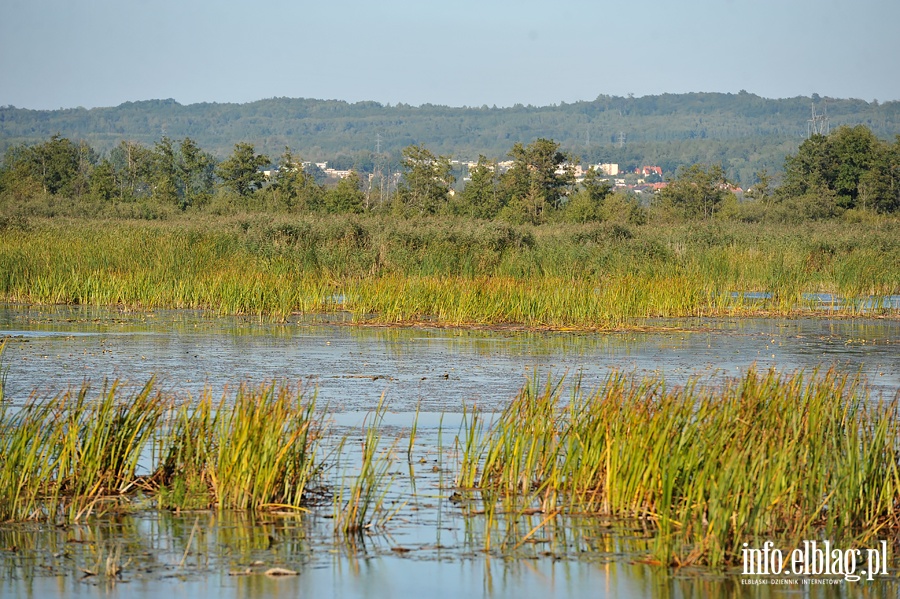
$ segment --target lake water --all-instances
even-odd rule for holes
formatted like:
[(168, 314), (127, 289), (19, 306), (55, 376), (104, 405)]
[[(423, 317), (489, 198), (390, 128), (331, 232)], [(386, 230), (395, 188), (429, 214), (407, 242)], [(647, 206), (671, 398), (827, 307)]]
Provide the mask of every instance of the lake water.
[(184, 395), (197, 394), (207, 386), (218, 393), (227, 385), (278, 380), (303, 383), (318, 390), (319, 403), (339, 412), (371, 410), (384, 392), (390, 409), (395, 411), (460, 412), (463, 405), (476, 403), (482, 410), (501, 410), (532, 373), (579, 376), (589, 388), (615, 370), (642, 375), (663, 375), (669, 383), (682, 383), (694, 375), (710, 381), (739, 374), (754, 365), (762, 371), (773, 367), (786, 372), (832, 366), (849, 373), (862, 373), (876, 395), (893, 395), (900, 387), (900, 319), (733, 319), (666, 321), (647, 323), (660, 328), (649, 332), (581, 333), (366, 327), (323, 323), (319, 317), (277, 325), (247, 318), (211, 318), (196, 312), (162, 311), (144, 314), (82, 308), (22, 308), (0, 306), (0, 333), (10, 338), (3, 360), (9, 369), (7, 394), (16, 402), (35, 390), (46, 395), (87, 380), (97, 385), (115, 377), (139, 385), (155, 374), (161, 387)]
[[(405, 448), (395, 463), (389, 500), (399, 507), (393, 519), (354, 548), (334, 536), (329, 505), (301, 518), (206, 512), (174, 514), (150, 509), (76, 526), (0, 525), (0, 597), (124, 596), (263, 597), (327, 596), (332, 597), (636, 597), (777, 596), (846, 597), (862, 592), (871, 597), (898, 597), (898, 579), (808, 585), (744, 585), (738, 572), (714, 574), (700, 570), (671, 570), (639, 562), (650, 536), (638, 522), (558, 519), (507, 557), (483, 552), (485, 535), (498, 535), (498, 543), (515, 526), (519, 538), (541, 522), (541, 515), (499, 524), (499, 530), (485, 530), (483, 520), (465, 515), (471, 509), (450, 500), (455, 457), (453, 442), (464, 406), (477, 405), (482, 411), (500, 411), (532, 374), (564, 376), (589, 388), (615, 370), (643, 375), (662, 375), (671, 384), (682, 384), (692, 376), (714, 383), (753, 367), (789, 372), (830, 366), (865, 377), (874, 399), (895, 397), (900, 389), (900, 320), (869, 318), (667, 320), (647, 323), (647, 331), (591, 333), (361, 327), (348, 324), (341, 315), (304, 318), (277, 324), (249, 318), (221, 318), (184, 310), (140, 313), (96, 309), (1, 306), (0, 334), (9, 340), (1, 361), (7, 370), (6, 401), (19, 406), (33, 391), (43, 398), (86, 381), (98, 386), (115, 377), (139, 386), (154, 374), (160, 387), (184, 397), (272, 380), (302, 383), (328, 411), (335, 433), (358, 439), (362, 422), (384, 393), (389, 411), (385, 418), (384, 441)], [(95, 574), (111, 554), (125, 567), (119, 583)], [(413, 462), (407, 462), (405, 449), (415, 409), (420, 410)], [(271, 567), (287, 568), (299, 575), (276, 579), (263, 573)], [(352, 455), (337, 477), (354, 475)]]

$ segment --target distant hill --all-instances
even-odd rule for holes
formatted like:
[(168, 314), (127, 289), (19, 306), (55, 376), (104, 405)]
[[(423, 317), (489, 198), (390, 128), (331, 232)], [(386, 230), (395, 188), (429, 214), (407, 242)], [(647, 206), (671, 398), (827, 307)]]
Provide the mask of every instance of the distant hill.
[(15, 144), (44, 141), (57, 132), (72, 139), (85, 141), (100, 152), (108, 151), (124, 139), (151, 145), (165, 135), (176, 140), (189, 137), (220, 158), (230, 154), (236, 142), (246, 141), (276, 159), (287, 145), (304, 160), (329, 161), (331, 167), (370, 170), (379, 149), (386, 159), (396, 161), (403, 146), (422, 144), (436, 154), (475, 160), (481, 154), (501, 160), (516, 142), (528, 143), (539, 137), (551, 138), (587, 163), (616, 162), (624, 166), (660, 165), (668, 175), (681, 165), (701, 162), (722, 164), (733, 179), (750, 184), (761, 167), (780, 172), (785, 154), (794, 152), (805, 137), (813, 103), (819, 113), (826, 112), (832, 129), (842, 125), (864, 124), (881, 138), (892, 140), (900, 131), (900, 102), (877, 103), (851, 99), (814, 98), (766, 99), (743, 91), (739, 94), (697, 93), (636, 97), (599, 96), (596, 100), (540, 107), (517, 105), (509, 108), (388, 105), (371, 102), (276, 98), (244, 104), (205, 103), (182, 105), (173, 100), (130, 101), (114, 108), (38, 110), (0, 107), (0, 152)]

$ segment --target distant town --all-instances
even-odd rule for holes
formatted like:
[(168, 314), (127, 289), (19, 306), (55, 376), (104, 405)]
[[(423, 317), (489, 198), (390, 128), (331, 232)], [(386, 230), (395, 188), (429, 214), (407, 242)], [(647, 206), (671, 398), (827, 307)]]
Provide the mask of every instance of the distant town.
[[(576, 183), (580, 185), (590, 168), (602, 175), (601, 179), (617, 189), (627, 190), (639, 194), (649, 194), (656, 193), (667, 186), (662, 167), (654, 165), (640, 166), (629, 172), (623, 171), (617, 163), (601, 163), (585, 166), (578, 164), (563, 163), (557, 171), (559, 175), (570, 169), (574, 174)], [(316, 169), (329, 179), (344, 179), (355, 171), (338, 169), (328, 167), (328, 162), (318, 162), (306, 161), (301, 164), (305, 170)], [(450, 160), (451, 164), (455, 170), (464, 172), (461, 180), (466, 183), (469, 179), (468, 172), (479, 164), (474, 161)], [(508, 160), (495, 163), (500, 175), (514, 166), (514, 161)], [(743, 189), (738, 186), (732, 186), (728, 188), (732, 193), (743, 194)], [(277, 171), (265, 171), (267, 177), (273, 176)], [(370, 180), (375, 174), (368, 174)]]

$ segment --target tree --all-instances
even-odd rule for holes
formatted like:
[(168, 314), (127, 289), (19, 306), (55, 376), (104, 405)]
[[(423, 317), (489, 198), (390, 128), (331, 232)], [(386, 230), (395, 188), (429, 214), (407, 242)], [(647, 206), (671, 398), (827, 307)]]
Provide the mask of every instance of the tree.
[(895, 168), (897, 161), (894, 147), (878, 139), (867, 127), (861, 125), (854, 127), (841, 127), (827, 136), (815, 135), (802, 143), (796, 155), (790, 155), (785, 158), (785, 183), (778, 191), (778, 198), (782, 201), (803, 197), (812, 202), (816, 196), (820, 196), (827, 202), (833, 202), (836, 207), (846, 209), (858, 207), (886, 212), (896, 210), (898, 205)]
[(612, 187), (608, 181), (603, 180), (592, 166), (587, 172), (579, 190), (570, 198), (565, 207), (565, 217), (568, 221), (582, 223), (603, 220), (603, 205), (608, 196), (612, 193)]
[(858, 198), (860, 182), (864, 174), (871, 172), (873, 168), (879, 160), (881, 151), (881, 141), (866, 127), (861, 125), (852, 128), (848, 127), (841, 127), (827, 138), (827, 143), (830, 147), (830, 155), (833, 161), (832, 170), (834, 177), (829, 183), (829, 187), (834, 190), (838, 197), (840, 205), (845, 208), (856, 207)]
[(153, 170), (153, 152), (136, 142), (123, 140), (110, 153), (109, 160), (115, 170), (120, 199), (128, 201), (146, 195), (151, 190), (151, 177)]
[(70, 197), (80, 196), (88, 190), (90, 172), (97, 160), (96, 153), (84, 143), (76, 144), (56, 133), (49, 141), (32, 146), (22, 146), (14, 147), (7, 151), (5, 159), (8, 180), (14, 181), (28, 178), (39, 184), (45, 193)]
[(164, 136), (160, 141), (156, 142), (152, 151), (152, 162), (153, 168), (151, 177), (153, 198), (162, 203), (178, 205), (183, 208), (179, 199), (184, 193), (179, 187), (178, 169), (176, 153), (171, 139)]
[(325, 191), (325, 207), (328, 212), (337, 213), (360, 213), (364, 211), (365, 194), (361, 191), (360, 184), (360, 178), (356, 172), (352, 172), (346, 177), (341, 179), (336, 186)]
[(476, 166), (470, 172), (470, 179), (463, 190), (459, 203), (456, 208), (456, 213), (465, 214), (477, 218), (494, 218), (499, 211), (500, 205), (497, 182), (496, 164), (490, 163), (485, 156), (481, 155)]
[(526, 146), (516, 142), (508, 154), (513, 160), (513, 166), (501, 176), (500, 184), (503, 191), (504, 216), (516, 222), (532, 222), (536, 224), (545, 221), (545, 212), (549, 209), (559, 208), (563, 197), (568, 194), (574, 184), (574, 175), (573, 168), (567, 165), (568, 156), (559, 151), (559, 144), (551, 140), (540, 138)]
[(447, 203), (451, 187), (455, 180), (452, 174), (449, 157), (437, 156), (421, 145), (407, 146), (402, 152), (401, 166), (403, 170), (402, 177), (395, 198), (398, 207), (421, 214), (434, 214), (440, 211)]
[(725, 177), (724, 170), (721, 165), (712, 165), (694, 164), (689, 167), (679, 169), (677, 177), (659, 192), (659, 200), (663, 205), (669, 207), (687, 218), (694, 218), (701, 217), (707, 219), (713, 216), (722, 202), (728, 194), (729, 183)]
[(265, 181), (265, 176), (260, 169), (271, 162), (266, 155), (257, 155), (253, 145), (248, 143), (239, 143), (235, 145), (233, 154), (219, 165), (217, 171), (225, 186), (229, 187), (241, 196), (246, 197), (250, 195), (256, 190), (262, 187)]
[(115, 170), (109, 160), (104, 158), (100, 162), (92, 171), (90, 179), (91, 196), (100, 201), (107, 202), (112, 200), (118, 195), (118, 187)]
[(757, 182), (748, 190), (746, 194), (748, 198), (766, 204), (771, 197), (771, 178), (767, 169), (762, 169), (756, 173)]
[(305, 171), (301, 161), (293, 155), (289, 147), (286, 147), (281, 157), (278, 170), (271, 187), (276, 202), (289, 210), (297, 208), (315, 209), (319, 206), (322, 190), (311, 175)]
[(180, 154), (177, 166), (177, 172), (179, 180), (180, 206), (183, 210), (190, 206), (204, 203), (212, 193), (215, 170), (215, 159), (208, 153), (203, 151), (193, 139), (187, 137), (182, 140), (179, 148)]

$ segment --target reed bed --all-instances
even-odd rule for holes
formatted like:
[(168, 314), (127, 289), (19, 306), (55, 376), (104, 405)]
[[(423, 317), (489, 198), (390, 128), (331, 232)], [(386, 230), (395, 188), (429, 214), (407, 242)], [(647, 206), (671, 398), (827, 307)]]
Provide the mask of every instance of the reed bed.
[[(900, 395), (892, 401), (872, 399), (858, 379), (832, 370), (783, 374), (752, 370), (715, 388), (695, 382), (672, 388), (659, 378), (634, 378), (615, 372), (592, 391), (559, 379), (535, 377), (490, 424), (478, 410), (466, 410), (457, 441), (456, 486), (481, 498), (485, 549), (511, 555), (564, 517), (636, 520), (652, 532), (653, 558), (664, 564), (705, 564), (717, 568), (740, 560), (742, 544), (782, 540), (785, 546), (799, 546), (802, 540), (826, 538), (842, 545), (870, 546), (876, 540), (900, 535)], [(216, 401), (206, 392), (197, 401), (179, 403), (155, 390), (151, 379), (143, 388), (127, 391), (115, 382), (95, 394), (87, 386), (44, 400), (34, 397), (19, 408), (0, 403), (0, 521), (76, 522), (108, 509), (127, 508), (135, 498), (150, 498), (162, 509), (274, 510), (301, 513), (311, 504), (311, 482), (327, 484), (322, 473), (336, 464), (347, 468), (341, 456), (348, 439), (343, 438), (330, 458), (321, 459), (314, 401), (297, 388), (274, 384), (243, 388)], [(349, 543), (385, 526), (404, 504), (386, 506), (397, 444), (381, 446), (381, 424), (386, 408), (383, 398), (365, 428), (358, 453), (350, 455), (351, 475), (331, 488), (335, 533)], [(405, 451), (410, 455), (415, 431)]]
[(537, 327), (609, 328), (629, 325), (642, 318), (763, 313), (792, 315), (811, 308), (810, 294), (827, 293), (838, 299), (828, 308), (828, 314), (897, 313), (879, 299), (900, 294), (900, 234), (892, 221), (871, 225), (840, 223), (810, 224), (807, 236), (781, 225), (710, 223), (671, 226), (559, 225), (513, 227), (499, 223), (439, 217), (399, 222), (383, 216), (345, 216), (308, 217), (235, 217), (199, 222), (144, 223), (125, 221), (34, 221), (30, 227), (0, 230), (0, 297), (6, 301), (54, 304), (118, 305), (135, 308), (201, 308), (225, 314), (257, 314), (282, 319), (297, 313), (349, 310), (360, 321), (384, 323), (425, 321), (454, 325), (516, 324)]
[(552, 513), (563, 505), (569, 511), (648, 520), (656, 529), (655, 559), (667, 564), (703, 563), (715, 567), (740, 560), (741, 543), (780, 539), (793, 542), (824, 536), (862, 543), (886, 534), (895, 535), (900, 524), (896, 512), (900, 498), (900, 420), (897, 402), (872, 402), (855, 378), (832, 371), (788, 374), (752, 371), (718, 389), (693, 384), (669, 389), (660, 378), (636, 380), (613, 373), (602, 386), (592, 391), (575, 390), (566, 402), (559, 383), (532, 381), (478, 440), (465, 439), (459, 479), (462, 484), (506, 495), (540, 500), (542, 512)]
[(21, 409), (0, 404), (0, 521), (46, 520), (52, 522), (76, 522), (96, 512), (125, 503), (139, 495), (155, 497), (161, 507), (175, 509), (216, 507), (220, 509), (303, 509), (307, 484), (319, 472), (313, 419), (314, 401), (307, 401), (300, 391), (272, 384), (253, 389), (241, 388), (233, 398), (224, 398), (215, 405), (207, 392), (196, 404), (176, 406), (173, 400), (154, 390), (152, 379), (139, 391), (125, 393), (116, 382), (94, 396), (86, 385), (45, 400), (33, 397)]
[(143, 389), (123, 399), (116, 384), (100, 392), (96, 398), (89, 398), (89, 388), (85, 386), (76, 391), (69, 390), (47, 402), (33, 398), (19, 410), (0, 405), (0, 521), (38, 519), (76, 521), (89, 514), (106, 499), (122, 496), (133, 490), (138, 479), (135, 474), (139, 459), (152, 440), (166, 407), (166, 401), (152, 389), (152, 380)]
[(182, 405), (177, 411), (174, 424), (160, 440), (162, 461), (156, 475), (163, 491), (159, 496), (161, 507), (206, 507), (214, 505), (221, 509), (256, 510), (270, 508), (303, 509), (306, 487), (320, 469), (316, 456), (317, 431), (313, 428), (315, 400), (307, 401), (301, 391), (271, 383), (252, 389), (241, 386), (233, 399), (225, 396), (216, 404), (206, 391), (197, 403)]

